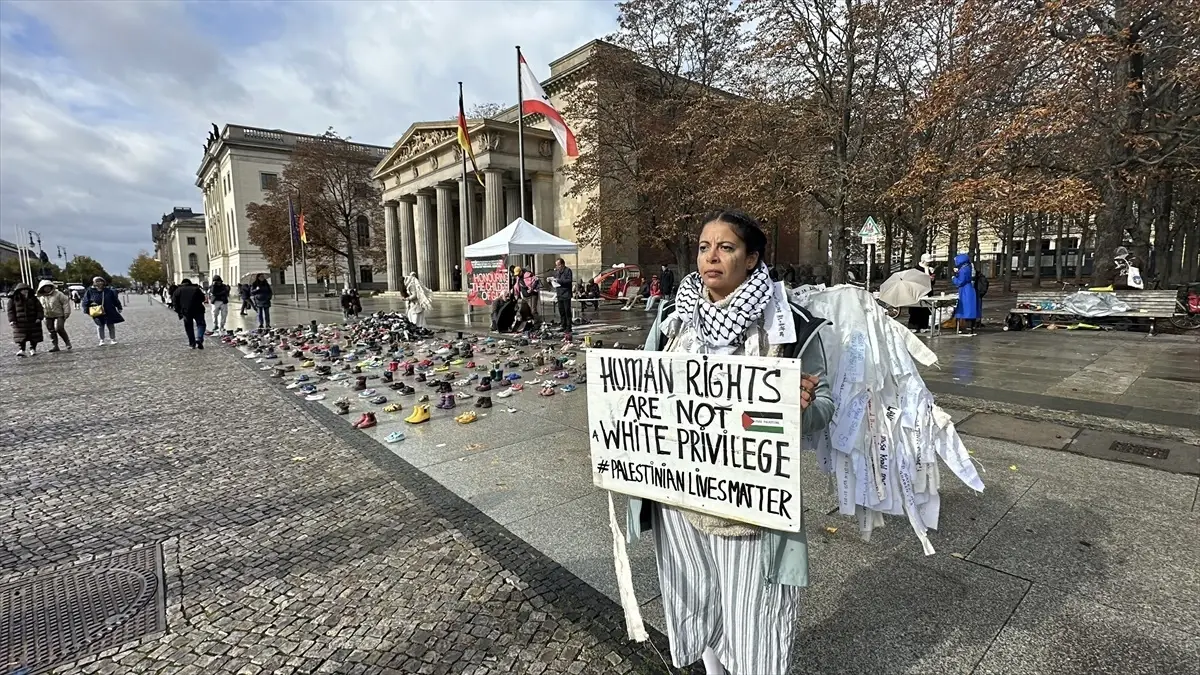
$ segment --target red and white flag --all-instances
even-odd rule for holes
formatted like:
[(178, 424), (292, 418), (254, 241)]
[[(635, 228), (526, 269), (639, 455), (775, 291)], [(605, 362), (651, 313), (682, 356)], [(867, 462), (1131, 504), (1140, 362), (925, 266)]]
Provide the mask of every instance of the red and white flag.
[(519, 66), (522, 89), (521, 111), (523, 115), (542, 114), (548, 121), (552, 131), (563, 149), (567, 158), (576, 158), (579, 154), (575, 136), (567, 125), (558, 111), (552, 104), (522, 55), (519, 55)]

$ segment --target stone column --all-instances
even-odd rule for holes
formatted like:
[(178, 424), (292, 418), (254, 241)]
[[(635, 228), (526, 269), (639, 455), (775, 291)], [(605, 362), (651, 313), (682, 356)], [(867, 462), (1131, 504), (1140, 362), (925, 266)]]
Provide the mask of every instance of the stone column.
[(475, 243), (485, 238), (485, 230), (483, 200), (483, 189), (476, 183), (472, 185), (470, 202), (471, 214), (471, 243)]
[(401, 238), (398, 217), (399, 203), (393, 199), (384, 203), (385, 231), (385, 238), (387, 290), (391, 292), (399, 291), (402, 283), (401, 266)]
[(416, 198), (412, 195), (405, 195), (399, 198), (398, 213), (398, 223), (400, 238), (400, 249), (401, 253), (400, 260), (401, 274), (405, 275), (417, 269), (416, 250), (416, 231), (413, 211)]
[(453, 288), (451, 280), (453, 273), (453, 267), (457, 264), (460, 254), (456, 245), (457, 235), (454, 218), (453, 191), (456, 187), (451, 182), (436, 185), (437, 238), (439, 282), (438, 290), (449, 291)]
[(484, 234), (485, 238), (499, 232), (507, 223), (503, 222), (504, 215), (503, 190), (503, 169), (484, 169), (485, 183), (485, 229)]
[(432, 290), (437, 290), (437, 267), (436, 254), (437, 250), (436, 229), (433, 195), (424, 190), (417, 193), (415, 213), (416, 217), (417, 245), (417, 272), (423, 283)]
[(504, 186), (505, 216), (505, 225), (509, 224), (521, 216), (519, 186), (515, 184)]
[[(558, 236), (555, 217), (555, 205), (553, 179), (553, 174), (541, 172), (535, 172), (531, 174), (532, 194), (532, 221), (535, 226), (544, 231)], [(538, 259), (538, 270), (548, 270), (553, 266), (553, 262), (556, 256), (550, 255), (540, 255)]]

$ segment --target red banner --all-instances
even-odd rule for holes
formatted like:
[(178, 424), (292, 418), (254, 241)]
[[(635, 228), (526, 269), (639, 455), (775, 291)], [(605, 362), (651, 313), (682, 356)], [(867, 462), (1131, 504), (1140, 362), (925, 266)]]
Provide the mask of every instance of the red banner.
[(468, 303), (473, 306), (486, 306), (500, 299), (510, 292), (509, 283), (510, 279), (505, 256), (497, 258), (467, 259), (465, 271), (469, 280)]

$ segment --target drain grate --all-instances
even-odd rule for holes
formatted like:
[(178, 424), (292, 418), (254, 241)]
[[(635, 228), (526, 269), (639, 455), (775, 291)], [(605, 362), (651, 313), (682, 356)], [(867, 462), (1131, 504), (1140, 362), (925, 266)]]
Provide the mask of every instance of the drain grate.
[(155, 545), (0, 585), (0, 666), (7, 672), (35, 674), (47, 671), (53, 667), (136, 639), (144, 635), (165, 630), (165, 604), (161, 547)]
[(1149, 458), (1163, 460), (1167, 459), (1170, 453), (1170, 449), (1122, 442), (1118, 441), (1114, 441), (1110, 447), (1111, 451), (1137, 455)]

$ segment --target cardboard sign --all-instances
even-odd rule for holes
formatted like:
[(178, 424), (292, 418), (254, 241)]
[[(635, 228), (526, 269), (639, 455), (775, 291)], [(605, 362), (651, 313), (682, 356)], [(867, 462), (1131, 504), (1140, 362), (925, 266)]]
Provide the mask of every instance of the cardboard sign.
[(772, 529), (795, 532), (801, 529), (800, 455), (801, 419), (801, 361), (785, 359), (594, 349), (587, 353), (587, 382), (590, 447), (594, 484), (601, 488)]
[(506, 256), (495, 258), (467, 259), (465, 270), (469, 280), (468, 303), (473, 306), (485, 306), (491, 304), (501, 298), (509, 292), (509, 274), (506, 264)]

